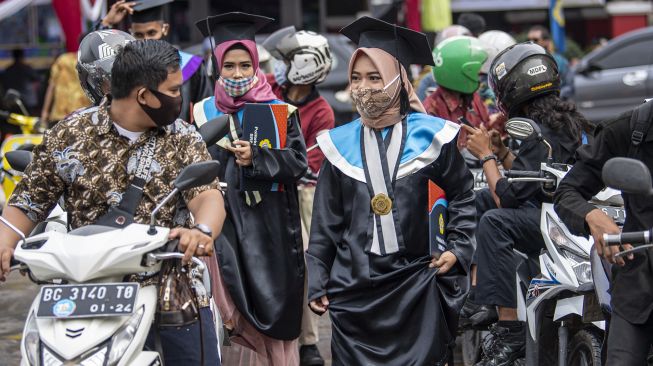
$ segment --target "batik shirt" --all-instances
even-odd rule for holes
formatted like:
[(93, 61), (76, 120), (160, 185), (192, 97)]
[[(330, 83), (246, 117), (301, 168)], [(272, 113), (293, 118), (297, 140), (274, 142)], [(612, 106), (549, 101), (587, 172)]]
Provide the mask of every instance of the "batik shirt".
[[(19, 183), (9, 201), (9, 205), (19, 208), (34, 222), (40, 222), (46, 218), (60, 196), (64, 196), (65, 210), (69, 213), (72, 227), (76, 228), (96, 222), (112, 206), (118, 206), (137, 168), (139, 155), (151, 136), (156, 136), (155, 152), (142, 197), (135, 214), (135, 223), (148, 223), (152, 211), (158, 203), (173, 190), (173, 182), (181, 169), (193, 163), (211, 159), (201, 137), (192, 126), (180, 120), (165, 129), (153, 129), (144, 133), (133, 143), (119, 134), (109, 115), (110, 103), (106, 100), (98, 107), (90, 108), (70, 116), (46, 132), (42, 143), (34, 148), (34, 159), (26, 171), (26, 177)], [(157, 225), (169, 227), (188, 224), (188, 210), (176, 210), (180, 203), (177, 196), (161, 209), (157, 216)], [(210, 185), (202, 186), (183, 192), (182, 196), (187, 203), (202, 192), (211, 189), (217, 189), (217, 180)]]

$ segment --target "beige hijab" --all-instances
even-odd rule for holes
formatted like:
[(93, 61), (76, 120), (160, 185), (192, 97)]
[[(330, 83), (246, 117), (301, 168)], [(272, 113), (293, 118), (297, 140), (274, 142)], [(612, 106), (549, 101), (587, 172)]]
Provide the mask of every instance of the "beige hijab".
[[(397, 65), (401, 70), (404, 88), (407, 92), (411, 109), (423, 113), (427, 113), (416, 94), (407, 76), (405, 68), (397, 62), (396, 58), (382, 49), (376, 48), (358, 48), (353, 54), (350, 60), (349, 67), (349, 81), (351, 86), (351, 77), (354, 64), (357, 58), (362, 53), (368, 56), (380, 74), (385, 86), (398, 75)], [(394, 88), (395, 93), (392, 102), (386, 111), (378, 117), (372, 120), (361, 117), (362, 123), (367, 126), (373, 128), (384, 128), (395, 124), (401, 121), (402, 117), (400, 114), (400, 95), (399, 88)], [(393, 87), (389, 87), (387, 91), (393, 93)]]

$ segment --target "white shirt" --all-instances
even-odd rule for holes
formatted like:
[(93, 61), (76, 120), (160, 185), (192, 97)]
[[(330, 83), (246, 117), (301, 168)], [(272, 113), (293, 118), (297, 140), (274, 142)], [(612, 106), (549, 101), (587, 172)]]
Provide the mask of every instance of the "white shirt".
[(134, 143), (144, 132), (136, 132), (130, 131), (120, 126), (116, 123), (114, 121), (114, 125), (121, 136), (127, 137), (130, 141), (130, 143)]

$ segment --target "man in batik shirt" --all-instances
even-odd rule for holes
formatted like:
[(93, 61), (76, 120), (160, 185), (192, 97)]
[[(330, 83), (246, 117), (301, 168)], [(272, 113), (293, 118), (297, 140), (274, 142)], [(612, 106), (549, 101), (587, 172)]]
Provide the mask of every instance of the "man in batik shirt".
[[(211, 159), (201, 137), (192, 127), (177, 118), (181, 104), (180, 92), (182, 81), (178, 51), (165, 41), (148, 40), (130, 43), (117, 55), (113, 65), (111, 87), (113, 100), (107, 99), (98, 107), (86, 109), (63, 120), (46, 133), (42, 143), (34, 149), (34, 160), (26, 170), (24, 179), (19, 183), (3, 213), (4, 217), (24, 233), (29, 233), (39, 221), (44, 220), (62, 195), (72, 228), (96, 223), (112, 206), (117, 206), (133, 179), (142, 156), (148, 151), (153, 151), (151, 164), (143, 186), (143, 193), (134, 213), (135, 223), (147, 223), (155, 206), (174, 189), (173, 182), (181, 170), (188, 165)], [(213, 254), (213, 241), (220, 233), (225, 214), (222, 196), (217, 188), (219, 183), (215, 181), (210, 184), (186, 191), (181, 195), (186, 206), (193, 215), (195, 227), (188, 229), (188, 212), (180, 218), (175, 218), (176, 207), (182, 205), (178, 195), (160, 210), (155, 225), (170, 227), (181, 226), (171, 231), (170, 239), (179, 239), (180, 250), (185, 252), (185, 262), (193, 255), (200, 256)], [(205, 365), (219, 365), (216, 333), (208, 303), (200, 303), (201, 327), (196, 323), (186, 327), (172, 328), (160, 331), (165, 361), (170, 364), (200, 364), (200, 343), (203, 336)], [(0, 224), (0, 282), (9, 271), (9, 262), (19, 237), (6, 226)]]

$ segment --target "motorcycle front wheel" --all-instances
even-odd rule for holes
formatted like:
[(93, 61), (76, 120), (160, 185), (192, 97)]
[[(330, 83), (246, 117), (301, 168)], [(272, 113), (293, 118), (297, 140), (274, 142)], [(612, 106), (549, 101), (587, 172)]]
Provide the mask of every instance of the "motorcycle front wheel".
[(602, 340), (600, 336), (588, 330), (579, 330), (573, 337), (569, 345), (568, 359), (567, 366), (601, 366), (601, 354)]

